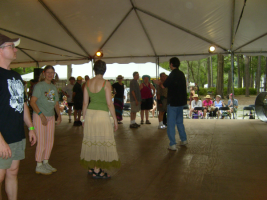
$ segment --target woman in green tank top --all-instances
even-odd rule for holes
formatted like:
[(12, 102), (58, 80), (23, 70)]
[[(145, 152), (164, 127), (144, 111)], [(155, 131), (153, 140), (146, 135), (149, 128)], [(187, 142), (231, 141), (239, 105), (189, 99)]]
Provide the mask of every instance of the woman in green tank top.
[[(84, 135), (80, 159), (80, 163), (85, 167), (89, 169), (87, 174), (91, 174), (93, 178), (100, 179), (106, 179), (111, 177), (101, 169), (119, 168), (121, 164), (118, 155), (116, 147), (116, 143), (114, 137), (114, 131), (118, 130), (118, 125), (114, 107), (112, 100), (111, 93), (111, 84), (103, 79), (103, 76), (106, 70), (106, 63), (100, 60), (97, 60), (94, 65), (94, 69), (96, 76), (88, 81), (84, 90), (83, 109), (83, 119)], [(114, 128), (111, 122), (109, 114), (109, 110), (114, 120)], [(90, 96), (91, 101), (89, 105), (87, 104)]]

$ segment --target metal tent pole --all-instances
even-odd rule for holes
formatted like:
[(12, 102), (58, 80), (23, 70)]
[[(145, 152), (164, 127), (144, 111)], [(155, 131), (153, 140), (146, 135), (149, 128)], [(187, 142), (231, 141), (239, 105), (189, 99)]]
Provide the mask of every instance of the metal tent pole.
[[(234, 54), (235, 53), (231, 52), (231, 65), (232, 79), (232, 93), (233, 107), (233, 120), (234, 118), (234, 112), (235, 114), (234, 109)], [(237, 119), (237, 114), (236, 117)]]

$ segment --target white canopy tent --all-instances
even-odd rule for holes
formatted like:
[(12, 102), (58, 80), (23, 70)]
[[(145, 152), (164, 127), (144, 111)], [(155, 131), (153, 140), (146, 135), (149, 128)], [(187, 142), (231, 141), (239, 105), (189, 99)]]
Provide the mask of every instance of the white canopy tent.
[(77, 1), (69, 0), (27, 0), (11, 1), (0, 1), (0, 15), (1, 19), (0, 32), (12, 38), (21, 38), (17, 59), (11, 66), (15, 67), (42, 66), (46, 64), (77, 64), (86, 63), (94, 57), (95, 52), (99, 49), (103, 50), (104, 55), (103, 59), (108, 63), (128, 63), (133, 62), (138, 63), (166, 61), (172, 56), (177, 56), (182, 60), (196, 60), (209, 56), (208, 47), (213, 44), (217, 47), (215, 53), (240, 53), (249, 55), (267, 55), (267, 25), (264, 21), (267, 17), (267, 0), (218, 0), (214, 1), (206, 0), (117, 0), (108, 1), (104, 0), (81, 0)]
[[(120, 75), (124, 76), (124, 79), (132, 79), (133, 77), (133, 72), (138, 71), (141, 78), (144, 75), (150, 75), (152, 79), (153, 78), (156, 78), (156, 74), (155, 65), (154, 63), (150, 63), (140, 64), (131, 63), (129, 64), (107, 64), (107, 68), (106, 72), (104, 76), (105, 79), (111, 79), (115, 80), (118, 75)], [(76, 78), (79, 76), (89, 75), (89, 77), (92, 77), (92, 67), (91, 63), (84, 63), (86, 64), (76, 65), (72, 65), (72, 76)], [(67, 66), (65, 65), (58, 65), (54, 66), (56, 72), (59, 76), (60, 80), (67, 80)], [(33, 79), (33, 72), (28, 74), (22, 75), (23, 80), (28, 81), (32, 79)], [(159, 67), (159, 74), (163, 72), (168, 75), (169, 75), (170, 72), (161, 67)]]

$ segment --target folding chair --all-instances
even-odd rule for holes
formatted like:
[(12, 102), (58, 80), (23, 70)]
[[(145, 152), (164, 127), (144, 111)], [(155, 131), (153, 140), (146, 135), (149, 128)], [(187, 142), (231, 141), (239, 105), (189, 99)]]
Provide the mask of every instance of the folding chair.
[(127, 116), (130, 116), (131, 106), (131, 104), (129, 103), (125, 103), (123, 107), (123, 113), (125, 117), (125, 113)]
[(196, 107), (193, 109), (197, 111), (197, 113), (194, 113), (194, 110), (192, 114), (192, 119), (199, 119), (199, 117), (203, 116), (203, 113), (202, 113), (204, 109), (203, 107)]
[(187, 118), (189, 118), (189, 105), (184, 105), (183, 110), (183, 116)]
[(229, 117), (231, 120), (231, 114), (226, 111), (230, 110), (231, 109), (227, 106), (225, 107), (221, 107), (220, 106), (219, 111), (222, 111), (221, 117)]
[[(252, 115), (254, 120), (255, 118), (255, 109), (254, 105), (250, 105), (243, 108), (243, 120), (245, 116), (249, 116), (251, 120)], [(248, 113), (244, 114), (245, 111), (249, 111), (249, 115)]]

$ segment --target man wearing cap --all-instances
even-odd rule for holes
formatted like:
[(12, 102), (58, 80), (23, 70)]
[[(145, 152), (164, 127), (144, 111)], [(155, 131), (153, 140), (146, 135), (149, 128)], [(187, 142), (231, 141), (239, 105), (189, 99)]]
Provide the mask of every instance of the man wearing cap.
[(74, 106), (72, 95), (73, 97), (73, 88), (75, 83), (75, 79), (74, 77), (70, 77), (69, 80), (70, 83), (66, 86), (63, 89), (62, 87), (62, 91), (63, 95), (67, 96), (68, 111), (69, 119), (69, 123), (71, 123), (71, 118), (72, 110), (73, 104)]
[(197, 94), (196, 93), (193, 97), (194, 100), (191, 102), (191, 107), (189, 115), (191, 119), (192, 115), (192, 112), (196, 112), (195, 107), (202, 107), (202, 104), (201, 99), (200, 101)]
[(205, 99), (202, 104), (204, 109), (204, 114), (203, 115), (205, 119), (206, 117), (206, 113), (211, 111), (211, 107), (213, 104), (213, 102), (211, 100), (210, 95), (206, 95)]
[[(26, 96), (24, 92), (23, 81), (20, 75), (16, 72), (10, 69), (10, 63), (16, 59), (16, 54), (17, 50), (15, 47), (20, 44), (20, 39), (11, 39), (4, 35), (0, 34), (0, 183), (0, 188), (5, 178), (5, 190), (9, 199), (17, 199), (18, 182), (17, 177), (20, 161), (25, 158), (25, 150), (26, 142), (24, 130), (24, 121), (29, 129), (29, 139), (32, 147), (36, 142), (36, 137), (31, 119), (29, 110), (26, 103), (24, 101)], [(0, 199), (2, 199), (1, 191), (0, 193)]]
[(183, 122), (183, 107), (187, 104), (187, 100), (186, 81), (184, 73), (180, 70), (179, 71), (180, 62), (178, 58), (174, 57), (169, 60), (170, 69), (172, 70), (172, 71), (168, 77), (161, 86), (168, 88), (167, 101), (167, 114), (168, 112), (167, 121), (167, 133), (170, 141), (169, 145), (169, 149), (172, 150), (177, 150), (176, 143), (175, 135), (176, 133), (175, 129), (175, 125), (177, 125), (178, 130), (181, 141), (180, 145), (185, 145), (188, 143), (186, 134)]
[[(77, 79), (76, 83), (73, 88), (73, 94), (74, 110), (74, 120), (75, 120), (73, 125), (76, 126), (82, 126), (82, 122), (80, 121), (81, 113), (83, 102), (83, 95), (82, 86), (81, 86), (83, 78), (80, 76), (78, 76)], [(77, 117), (78, 114), (78, 119)]]

